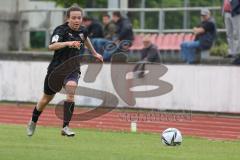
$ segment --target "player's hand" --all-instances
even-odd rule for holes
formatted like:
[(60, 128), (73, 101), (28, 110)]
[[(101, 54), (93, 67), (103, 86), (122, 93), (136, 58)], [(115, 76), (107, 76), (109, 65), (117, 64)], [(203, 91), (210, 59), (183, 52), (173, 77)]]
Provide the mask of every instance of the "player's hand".
[(95, 57), (102, 62), (103, 62), (103, 58), (101, 54), (97, 53), (95, 53), (94, 55), (93, 53), (94, 57)]
[(66, 42), (66, 45), (71, 48), (76, 48), (80, 49), (80, 42), (78, 41), (70, 41)]

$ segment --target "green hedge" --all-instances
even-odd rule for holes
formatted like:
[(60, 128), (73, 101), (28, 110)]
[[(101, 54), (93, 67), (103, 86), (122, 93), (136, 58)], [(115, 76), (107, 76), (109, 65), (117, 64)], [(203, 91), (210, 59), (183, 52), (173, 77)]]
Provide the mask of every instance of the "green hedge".
[(221, 43), (221, 44), (214, 46), (210, 51), (210, 55), (215, 56), (223, 56), (227, 55), (228, 49), (228, 45), (225, 43)]
[(32, 31), (34, 32), (30, 32), (30, 42), (31, 48), (45, 48), (45, 32), (41, 31)]

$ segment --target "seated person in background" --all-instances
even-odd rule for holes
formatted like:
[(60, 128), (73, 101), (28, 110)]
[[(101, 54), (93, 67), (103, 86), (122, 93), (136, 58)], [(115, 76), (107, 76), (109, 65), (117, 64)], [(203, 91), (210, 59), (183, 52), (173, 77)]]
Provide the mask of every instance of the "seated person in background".
[(128, 53), (130, 47), (131, 47), (134, 37), (131, 23), (127, 18), (123, 18), (120, 12), (116, 11), (118, 12), (113, 12), (112, 19), (116, 26), (115, 34), (113, 38), (113, 43), (108, 45), (109, 46), (105, 48), (111, 48), (109, 49), (105, 49), (103, 55), (104, 61), (110, 61), (113, 54), (120, 52)]
[(136, 66), (135, 66), (133, 71), (138, 74), (136, 75), (140, 78), (144, 77), (145, 67), (145, 63), (154, 62), (159, 63), (160, 61), (159, 55), (159, 51), (156, 45), (155, 45), (151, 42), (150, 37), (149, 35), (146, 35), (143, 40), (143, 44), (144, 48), (141, 51), (141, 62), (140, 60)]
[(90, 17), (83, 17), (83, 25), (87, 28), (89, 36), (89, 38), (103, 38), (103, 28), (100, 22), (97, 21)]
[(103, 45), (101, 39), (103, 39), (103, 28), (102, 24), (98, 21), (93, 19), (94, 18), (88, 17), (85, 16), (83, 19), (83, 23), (86, 28), (87, 28), (90, 40), (96, 51), (102, 55), (103, 55), (103, 50), (102, 50), (104, 43)]
[(181, 45), (181, 55), (182, 59), (188, 63), (188, 64), (192, 64), (196, 62), (196, 56), (197, 50), (209, 50), (212, 46), (216, 37), (216, 28), (215, 24), (212, 20), (210, 11), (207, 9), (202, 9), (201, 12), (201, 18), (202, 22), (201, 23), (198, 27), (194, 27), (193, 30), (193, 31), (196, 36), (196, 37), (194, 41), (183, 42)]
[(104, 38), (109, 40), (113, 40), (113, 36), (115, 35), (116, 29), (116, 25), (111, 21), (110, 16), (111, 15), (106, 14), (104, 16), (103, 14), (102, 21), (104, 26), (103, 30)]
[(115, 42), (119, 43), (120, 41), (125, 40), (133, 41), (134, 38), (132, 26), (131, 22), (127, 18), (123, 18), (120, 12), (116, 11), (117, 12), (113, 12), (112, 18), (114, 23), (116, 24), (116, 33)]

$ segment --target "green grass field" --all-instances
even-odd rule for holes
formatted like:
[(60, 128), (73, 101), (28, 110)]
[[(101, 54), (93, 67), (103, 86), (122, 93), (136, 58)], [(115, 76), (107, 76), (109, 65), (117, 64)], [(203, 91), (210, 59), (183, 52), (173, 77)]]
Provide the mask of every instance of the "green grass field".
[(0, 125), (0, 160), (49, 160), (47, 159), (56, 160), (162, 160), (227, 160), (225, 159), (234, 160), (239, 160), (240, 154), (240, 141), (212, 141), (205, 139), (185, 137), (182, 145), (178, 147), (165, 147), (160, 141), (160, 136), (156, 134), (120, 133), (121, 132), (104, 132), (93, 130), (77, 129), (73, 130), (78, 134), (73, 138), (61, 137), (59, 128), (43, 127), (38, 127), (35, 135), (30, 138), (25, 135), (25, 126), (7, 125)]

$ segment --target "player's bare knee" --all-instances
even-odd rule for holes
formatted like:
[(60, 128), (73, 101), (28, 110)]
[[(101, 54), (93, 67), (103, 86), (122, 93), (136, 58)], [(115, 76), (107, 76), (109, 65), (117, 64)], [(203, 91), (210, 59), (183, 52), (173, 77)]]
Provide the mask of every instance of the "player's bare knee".
[(75, 98), (74, 94), (67, 94), (67, 101), (70, 102), (74, 102), (74, 96)]
[(76, 94), (75, 93), (75, 91), (77, 87), (77, 83), (73, 81), (69, 81), (65, 86), (65, 87), (67, 94), (72, 95)]
[(73, 81), (71, 81), (67, 82), (67, 84), (65, 86), (65, 88), (76, 88), (77, 87), (77, 83)]

